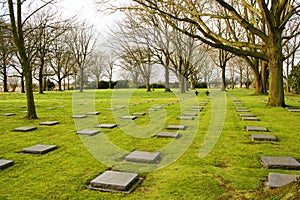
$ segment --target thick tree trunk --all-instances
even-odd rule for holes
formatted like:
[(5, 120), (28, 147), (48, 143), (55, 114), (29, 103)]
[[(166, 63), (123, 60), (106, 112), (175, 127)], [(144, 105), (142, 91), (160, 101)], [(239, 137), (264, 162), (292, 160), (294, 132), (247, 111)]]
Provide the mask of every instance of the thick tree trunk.
[(83, 66), (81, 66), (80, 69), (80, 92), (83, 92), (84, 82), (84, 73)]
[(40, 66), (39, 71), (39, 81), (38, 79), (39, 83), (39, 93), (41, 94), (45, 93), (43, 91), (44, 88), (43, 87), (43, 68), (44, 67)]
[(62, 91), (62, 78), (58, 77), (58, 90), (61, 91)]
[(145, 85), (146, 87), (146, 92), (151, 92), (150, 84), (148, 80)]
[(8, 83), (7, 76), (7, 71), (6, 66), (3, 66), (3, 82), (4, 92), (8, 92), (8, 84), (7, 81)]
[(24, 78), (24, 74), (21, 75), (21, 81), (20, 79), (21, 83), (21, 93), (25, 93), (25, 87)]
[(170, 92), (169, 79), (169, 69), (167, 65), (164, 66), (165, 70), (165, 92)]
[(243, 72), (242, 74), (243, 71), (241, 65), (240, 67), (240, 75), (239, 73), (240, 77), (240, 88), (244, 87), (243, 86), (243, 79), (242, 81), (243, 77)]
[(221, 91), (225, 91), (226, 89), (226, 82), (225, 71), (225, 67), (223, 66), (221, 67), (222, 73), (221, 71), (222, 75), (221, 73), (222, 80)]

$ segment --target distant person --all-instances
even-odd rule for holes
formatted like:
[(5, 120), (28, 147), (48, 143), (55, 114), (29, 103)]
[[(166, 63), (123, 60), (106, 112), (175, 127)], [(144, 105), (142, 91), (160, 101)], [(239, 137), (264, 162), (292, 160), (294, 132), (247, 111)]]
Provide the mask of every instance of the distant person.
[(199, 92), (197, 91), (195, 91), (195, 95), (198, 96)]

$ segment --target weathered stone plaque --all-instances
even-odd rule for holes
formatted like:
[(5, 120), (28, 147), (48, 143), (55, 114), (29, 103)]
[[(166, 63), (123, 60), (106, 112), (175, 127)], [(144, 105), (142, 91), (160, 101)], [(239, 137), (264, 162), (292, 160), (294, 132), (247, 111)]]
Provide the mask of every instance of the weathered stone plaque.
[(167, 129), (180, 130), (185, 130), (186, 128), (186, 126), (184, 125), (169, 125), (168, 124)]
[(56, 149), (58, 147), (55, 145), (48, 145), (38, 144), (36, 145), (35, 145), (31, 147), (23, 149), (23, 153), (36, 154), (45, 154)]
[(42, 122), (38, 124), (41, 125), (52, 126), (58, 124), (60, 123), (57, 121), (44, 121), (46, 122)]
[(288, 109), (288, 112), (300, 112), (300, 109)]
[(241, 117), (255, 117), (255, 115), (253, 114), (249, 114), (251, 113), (247, 114), (249, 113), (243, 114), (244, 113), (240, 114), (237, 114)]
[(14, 113), (4, 113), (6, 114), (2, 114), (2, 116), (13, 116), (17, 114)]
[(258, 126), (246, 126), (245, 128), (247, 132), (253, 131), (264, 132), (268, 132), (268, 129), (266, 127)]
[(26, 132), (30, 131), (35, 130), (38, 128), (35, 126), (21, 126), (23, 127), (19, 127), (12, 130), (15, 131)]
[(156, 136), (159, 138), (174, 138), (178, 139), (180, 136), (181, 135), (177, 132), (159, 132)]
[(99, 133), (101, 132), (98, 130), (81, 130), (76, 132), (78, 133), (76, 134), (83, 135), (93, 136)]
[(110, 191), (131, 192), (137, 186), (140, 181), (138, 174), (134, 173), (122, 172), (112, 171), (108, 170), (103, 173), (94, 179), (90, 182), (90, 188), (105, 191)]
[(137, 112), (133, 113), (134, 116), (138, 115), (141, 116), (146, 115), (146, 113), (142, 112)]
[(154, 163), (158, 163), (160, 160), (160, 152), (152, 152), (140, 151), (136, 150), (134, 151), (125, 157), (125, 161), (133, 162), (146, 163), (150, 163), (148, 164)]
[(88, 116), (86, 115), (73, 115), (72, 118), (78, 118), (76, 119), (86, 118)]
[(236, 108), (236, 112), (250, 112), (248, 109), (244, 108)]
[(294, 181), (295, 181), (300, 177), (299, 175), (285, 174), (273, 173), (269, 173), (268, 178), (268, 180), (267, 185), (271, 188), (275, 188), (282, 187), (291, 183)]
[(134, 120), (138, 117), (134, 116), (123, 116), (120, 118), (125, 119), (129, 119)]
[(110, 128), (111, 129), (117, 127), (117, 124), (102, 124), (95, 126), (98, 128)]
[(184, 113), (183, 116), (194, 116), (194, 117), (199, 115), (196, 113)]
[(194, 120), (194, 117), (192, 116), (182, 116), (178, 118), (181, 120)]
[(0, 160), (0, 171), (5, 169), (14, 165), (14, 161), (12, 160)]
[(242, 117), (242, 120), (245, 121), (261, 121), (256, 117)]
[(260, 141), (264, 140), (271, 141), (277, 141), (277, 137), (271, 134), (253, 134), (252, 133), (251, 138), (254, 142), (255, 140)]
[(300, 163), (292, 157), (284, 156), (262, 156), (261, 159), (261, 161), (264, 167), (270, 169), (283, 169), (292, 170), (296, 170), (300, 169)]
[(101, 112), (97, 112), (95, 111), (96, 112), (91, 112), (85, 113), (88, 115), (99, 115), (100, 113)]

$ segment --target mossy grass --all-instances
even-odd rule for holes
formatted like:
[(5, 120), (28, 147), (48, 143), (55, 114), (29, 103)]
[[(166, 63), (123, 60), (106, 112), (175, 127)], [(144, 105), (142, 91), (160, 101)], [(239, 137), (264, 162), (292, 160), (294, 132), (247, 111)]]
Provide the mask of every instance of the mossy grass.
[[(225, 123), (219, 139), (211, 152), (203, 158), (199, 158), (199, 152), (209, 128), (212, 111), (211, 100), (195, 120), (199, 120), (199, 125), (192, 143), (182, 156), (169, 165), (154, 171), (141, 173), (144, 180), (140, 186), (131, 194), (101, 192), (88, 189), (87, 186), (91, 180), (108, 169), (119, 169), (115, 166), (108, 166), (93, 157), (83, 143), (82, 136), (76, 135), (76, 127), (72, 118), (74, 105), (72, 99), (73, 91), (57, 92), (47, 92), (43, 94), (35, 94), (38, 120), (23, 120), (26, 103), (24, 94), (16, 93), (2, 93), (0, 97), (0, 114), (9, 113), (17, 113), (13, 116), (0, 116), (1, 124), (0, 141), (0, 159), (15, 160), (15, 165), (0, 172), (0, 199), (231, 199), (278, 199), (283, 196), (286, 191), (264, 192), (264, 184), (270, 172), (293, 174), (300, 175), (300, 171), (280, 170), (275, 169), (269, 170), (263, 168), (260, 162), (260, 156), (291, 156), (300, 161), (299, 145), (300, 141), (300, 128), (299, 124), (300, 114), (287, 112), (285, 108), (269, 107), (250, 90), (236, 89), (230, 91), (234, 96), (242, 101), (243, 105), (262, 121), (242, 121), (235, 109), (232, 99), (227, 95), (226, 101), (227, 105)], [(167, 118), (159, 124), (165, 132), (167, 124), (178, 124), (181, 112), (176, 90), (172, 93), (166, 93), (160, 89), (146, 93), (142, 88), (135, 91), (127, 102), (129, 113), (140, 112), (145, 112), (146, 116), (139, 116), (134, 122), (146, 130), (151, 122), (151, 112), (158, 112)], [(102, 134), (121, 149), (130, 152), (134, 150), (155, 151), (162, 148), (175, 139), (153, 137), (155, 133), (150, 137), (144, 138), (134, 137), (126, 134), (119, 125), (116, 129), (102, 129)], [(115, 123), (114, 114), (106, 108), (115, 106), (111, 100), (115, 90), (96, 90), (95, 95), (95, 106), (93, 111), (99, 111), (100, 115), (95, 116), (99, 123)], [(278, 141), (251, 141), (244, 127), (250, 125), (267, 126), (271, 134), (278, 136)], [(22, 149), (36, 144), (53, 144), (59, 146), (56, 150), (42, 156), (23, 154)], [(25, 133), (10, 131), (19, 126), (38, 126), (37, 130)], [(288, 105), (300, 107), (300, 96), (292, 95), (286, 101)], [(51, 126), (39, 126), (39, 123), (44, 121), (59, 121), (59, 125)], [(199, 103), (206, 98), (205, 90), (200, 90), (197, 99)], [(155, 111), (146, 110), (156, 105), (164, 105), (163, 109)], [(193, 90), (182, 96), (187, 99), (195, 94)], [(258, 97), (267, 99), (267, 96), (260, 95)], [(87, 90), (83, 93), (95, 92)]]

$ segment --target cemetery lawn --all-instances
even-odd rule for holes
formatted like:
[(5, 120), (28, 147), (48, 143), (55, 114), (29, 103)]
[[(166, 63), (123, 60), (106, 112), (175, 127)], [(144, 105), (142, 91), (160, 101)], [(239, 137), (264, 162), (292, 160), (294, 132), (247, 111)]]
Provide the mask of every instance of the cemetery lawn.
[[(1, 93), (0, 100), (0, 114), (15, 113), (15, 116), (0, 116), (0, 159), (14, 160), (15, 165), (0, 172), (0, 199), (163, 199), (279, 199), (285, 195), (286, 190), (278, 190), (264, 191), (269, 172), (300, 175), (300, 171), (288, 170), (267, 169), (263, 168), (260, 162), (260, 156), (291, 156), (300, 161), (300, 127), (299, 123), (300, 113), (292, 113), (283, 108), (266, 107), (264, 102), (256, 97), (251, 90), (234, 89), (230, 91), (236, 98), (240, 99), (244, 106), (261, 121), (242, 121), (238, 114), (231, 98), (227, 93), (226, 100), (227, 106), (225, 123), (219, 139), (213, 149), (203, 158), (199, 158), (199, 152), (209, 128), (211, 121), (211, 100), (195, 120), (200, 120), (196, 134), (191, 144), (182, 156), (166, 167), (153, 171), (138, 174), (144, 179), (140, 186), (130, 194), (101, 192), (88, 189), (87, 187), (91, 180), (107, 170), (116, 170), (117, 166), (107, 166), (96, 159), (85, 147), (80, 136), (76, 134), (77, 129), (74, 123), (72, 106), (74, 101), (77, 107), (84, 106), (84, 98), (72, 101), (73, 91), (59, 92), (47, 92), (43, 94), (35, 94), (36, 105), (38, 120), (27, 120), (23, 119), (26, 108), (25, 94), (15, 93)], [(119, 126), (113, 129), (102, 129), (102, 133), (114, 144), (120, 148), (130, 152), (134, 150), (155, 151), (162, 148), (174, 139), (169, 139), (152, 137), (146, 138), (136, 138), (124, 133)], [(134, 92), (129, 103), (134, 105), (130, 106), (130, 113), (137, 112), (146, 112), (145, 116), (136, 118), (133, 122), (146, 128), (150, 121), (148, 108), (154, 105), (160, 105), (175, 101), (177, 97), (172, 93), (165, 93), (160, 89), (147, 93), (142, 88)], [(95, 111), (101, 112), (96, 117), (99, 124), (108, 123), (116, 123), (112, 112), (106, 109), (111, 106), (112, 90), (97, 90), (95, 94)], [(265, 126), (270, 130), (269, 134), (277, 135), (278, 141), (251, 141), (249, 137), (251, 133), (245, 131), (245, 126)], [(166, 122), (157, 122), (165, 128), (168, 124), (178, 124), (180, 115), (179, 102), (165, 107), (167, 116)], [(57, 145), (57, 149), (44, 155), (37, 155), (23, 154), (21, 150), (37, 144)], [(291, 106), (300, 106), (300, 96), (286, 95), (286, 103)], [(10, 130), (22, 126), (36, 126), (37, 130), (26, 132), (14, 132)], [(59, 124), (52, 126), (42, 126), (38, 123), (46, 121), (59, 121)], [(199, 103), (206, 99), (205, 90), (198, 90), (200, 93), (197, 99)], [(183, 96), (187, 98), (193, 95), (195, 91), (191, 91)], [(87, 90), (83, 94), (95, 93)], [(258, 97), (267, 99), (267, 95)], [(82, 101), (82, 106), (78, 100)]]

